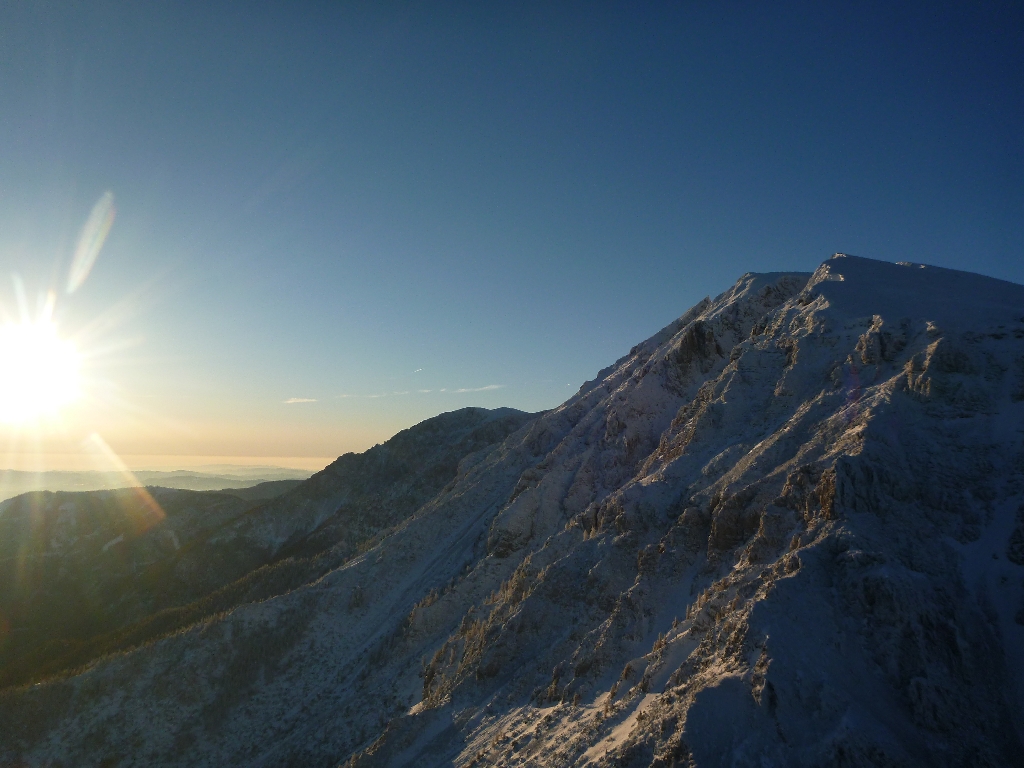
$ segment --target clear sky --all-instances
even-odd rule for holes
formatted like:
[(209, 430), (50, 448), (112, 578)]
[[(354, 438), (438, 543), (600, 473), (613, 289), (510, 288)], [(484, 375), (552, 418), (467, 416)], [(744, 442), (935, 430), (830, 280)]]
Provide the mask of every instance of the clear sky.
[[(468, 405), (539, 410), (558, 405), (594, 374), (706, 295), (721, 292), (745, 271), (810, 270), (835, 251), (943, 265), (1024, 283), (1024, 10), (1016, 3), (721, 3), (31, 3), (3, 3), (0, 30), (0, 320), (18, 317), (16, 275), (32, 317), (51, 288), (58, 331), (82, 352), (83, 396), (43, 423), (0, 426), (11, 463), (22, 454), (49, 455), (57, 467), (93, 433), (132, 464), (156, 454), (183, 466), (207, 456), (288, 459), (311, 466), (346, 451), (363, 449), (426, 417)], [(66, 292), (76, 245), (90, 212), (109, 190), (117, 215), (91, 271), (76, 291)], [(0, 360), (0, 379), (19, 373)]]

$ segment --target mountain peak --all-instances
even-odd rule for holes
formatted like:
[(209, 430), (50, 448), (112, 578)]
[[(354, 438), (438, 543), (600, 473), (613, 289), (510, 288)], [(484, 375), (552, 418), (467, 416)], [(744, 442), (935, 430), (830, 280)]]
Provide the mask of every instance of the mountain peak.
[[(954, 270), (837, 255), (810, 273), (746, 274), (724, 293), (702, 301), (607, 368), (557, 409), (533, 416), (509, 414), (500, 434), (466, 453), (426, 497), (408, 501), (402, 486), (377, 473), (383, 517), (403, 498), (408, 512), (334, 567), (305, 572), (308, 580), (253, 599), (244, 589), (226, 610), (120, 656), (99, 659), (83, 673), (0, 694), (0, 761), (82, 763), (103, 750), (149, 764), (340, 764), (360, 766), (562, 765), (1014, 765), (1024, 745), (1024, 438), (1024, 287)], [(421, 458), (430, 441), (418, 426), (402, 434), (409, 450), (370, 450), (306, 485), (346, 494), (398, 454)], [(308, 512), (298, 488), (275, 502), (266, 524), (284, 527)]]
[(823, 295), (833, 308), (847, 317), (881, 315), (892, 322), (904, 318), (931, 321), (940, 327), (954, 329), (976, 328), (1013, 322), (1024, 315), (1024, 286), (977, 274), (905, 261), (894, 263), (837, 253), (818, 268), (811, 277), (805, 290), (806, 297)]

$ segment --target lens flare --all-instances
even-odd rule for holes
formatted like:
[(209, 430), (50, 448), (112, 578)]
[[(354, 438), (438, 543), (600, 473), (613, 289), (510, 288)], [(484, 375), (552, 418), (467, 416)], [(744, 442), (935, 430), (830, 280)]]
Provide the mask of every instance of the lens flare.
[(66, 289), (68, 294), (74, 293), (84, 283), (90, 272), (111, 229), (115, 216), (114, 197), (112, 192), (106, 191), (95, 204), (80, 234), (68, 278)]
[(35, 322), (23, 322), (0, 326), (0, 422), (7, 424), (23, 424), (56, 415), (60, 408), (74, 401), (79, 395), (80, 356), (74, 343), (59, 336), (55, 324), (44, 316)]
[(83, 446), (94, 459), (96, 469), (102, 472), (114, 471), (121, 474), (138, 503), (124, 507), (130, 522), (133, 535), (139, 535), (164, 520), (166, 514), (160, 505), (110, 446), (97, 433), (93, 433), (83, 442)]

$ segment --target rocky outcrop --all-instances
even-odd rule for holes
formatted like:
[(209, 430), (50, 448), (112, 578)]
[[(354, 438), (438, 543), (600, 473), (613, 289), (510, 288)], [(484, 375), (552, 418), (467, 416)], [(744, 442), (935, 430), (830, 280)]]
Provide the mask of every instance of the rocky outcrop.
[(1024, 736), (1024, 569), (1017, 556), (1024, 477), (1024, 403), (1017, 397), (1024, 344), (1024, 288), (975, 275), (838, 256), (811, 274), (744, 275), (732, 289), (699, 305), (586, 384), (564, 405), (524, 424), (499, 444), (460, 462), (457, 477), (362, 554), (283, 595), (252, 603), (122, 656), (105, 659), (77, 676), (0, 696), (0, 740), (9, 757), (33, 763), (110, 764), (702, 766), (1018, 765)]

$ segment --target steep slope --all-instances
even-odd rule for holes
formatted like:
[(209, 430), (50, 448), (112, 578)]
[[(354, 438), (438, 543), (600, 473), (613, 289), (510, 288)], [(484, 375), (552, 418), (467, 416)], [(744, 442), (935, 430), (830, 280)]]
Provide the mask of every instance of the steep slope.
[(339, 564), (364, 543), (403, 520), (455, 478), (461, 461), (499, 442), (535, 415), (508, 408), (495, 409), (465, 408), (429, 419), (360, 454), (347, 453), (294, 489), (216, 531), (182, 557), (176, 569), (198, 585), (198, 593), (205, 593), (231, 582), (262, 565), (288, 557), (308, 558), (330, 550), (332, 560)]
[(500, 440), (533, 416), (512, 410), (468, 408), (426, 420), (362, 454), (346, 454), (305, 482), (277, 481), (241, 491), (195, 492), (159, 488), (71, 493), (30, 493), (12, 500), (0, 514), (0, 618), (8, 628), (0, 639), (0, 686), (36, 679), (83, 663), (100, 654), (130, 648), (242, 603), (263, 599), (299, 586), (345, 561), (369, 539), (405, 517), (454, 478), (461, 458)]
[(463, 460), (453, 481), (361, 555), (286, 594), (236, 610), (125, 655), (104, 659), (78, 676), (0, 695), (0, 739), (6, 758), (34, 764), (333, 765), (350, 760), (357, 765), (1021, 765), (1024, 696), (1024, 287), (948, 270), (837, 256), (810, 275), (746, 275), (729, 291), (696, 307), (587, 384), (564, 405), (526, 424), (497, 447)]

